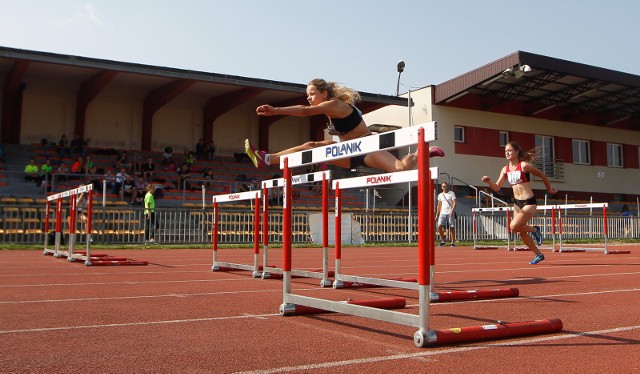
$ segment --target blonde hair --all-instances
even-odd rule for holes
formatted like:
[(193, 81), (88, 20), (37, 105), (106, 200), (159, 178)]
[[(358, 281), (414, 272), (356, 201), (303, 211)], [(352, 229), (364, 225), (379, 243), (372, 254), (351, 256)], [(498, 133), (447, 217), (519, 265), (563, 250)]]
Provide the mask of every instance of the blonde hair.
[(528, 151), (525, 151), (517, 142), (513, 141), (506, 143), (509, 145), (517, 152), (518, 158), (520, 161), (524, 161), (530, 163), (531, 163), (536, 160), (535, 159), (536, 153), (536, 149), (534, 148)]
[(340, 83), (334, 82), (328, 82), (323, 79), (317, 78), (309, 82), (308, 85), (313, 85), (319, 90), (328, 92), (329, 99), (334, 97), (340, 100), (349, 104), (354, 105), (361, 100), (360, 94), (355, 90), (344, 85)]

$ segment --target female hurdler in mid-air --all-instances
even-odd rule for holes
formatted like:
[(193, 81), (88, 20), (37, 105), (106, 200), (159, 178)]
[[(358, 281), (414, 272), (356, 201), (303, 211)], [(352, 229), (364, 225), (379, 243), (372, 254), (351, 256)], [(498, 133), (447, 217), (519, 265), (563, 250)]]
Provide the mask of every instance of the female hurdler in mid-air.
[[(363, 119), (362, 114), (354, 105), (361, 99), (357, 91), (334, 82), (328, 82), (322, 79), (314, 79), (308, 84), (306, 89), (308, 106), (302, 105), (283, 107), (273, 107), (269, 105), (261, 105), (256, 110), (257, 114), (261, 116), (286, 115), (290, 116), (303, 117), (323, 114), (329, 118), (328, 130), (330, 135), (337, 135), (341, 142), (367, 136), (372, 134)], [(408, 154), (400, 160), (388, 151), (377, 151), (368, 154), (340, 160), (331, 161), (327, 162), (340, 167), (351, 169), (362, 166), (393, 172), (415, 169), (417, 164), (417, 159), (415, 153)], [(272, 154), (258, 150), (250, 144), (248, 138), (245, 142), (245, 151), (256, 167), (260, 168), (273, 164), (279, 164), (281, 156), (292, 153), (329, 145), (336, 143), (332, 140), (312, 141)], [(430, 157), (443, 157), (444, 153), (438, 146), (431, 146), (429, 151)]]
[[(507, 181), (511, 184), (514, 197), (514, 217), (510, 224), (511, 230), (519, 233), (522, 240), (527, 247), (536, 254), (534, 259), (528, 263), (534, 265), (545, 259), (544, 255), (540, 251), (536, 245), (541, 245), (542, 241), (542, 236), (539, 226), (531, 226), (526, 223), (536, 214), (537, 203), (530, 182), (530, 173), (542, 179), (548, 193), (552, 195), (556, 194), (557, 190), (552, 188), (546, 175), (530, 163), (534, 158), (534, 154), (523, 150), (517, 142), (509, 142), (505, 147), (505, 157), (509, 161), (507, 165), (503, 167), (497, 181), (494, 183), (489, 176), (482, 176), (482, 181), (488, 184), (491, 189), (495, 192), (499, 191), (503, 184)], [(530, 233), (536, 238), (536, 244), (528, 234)]]

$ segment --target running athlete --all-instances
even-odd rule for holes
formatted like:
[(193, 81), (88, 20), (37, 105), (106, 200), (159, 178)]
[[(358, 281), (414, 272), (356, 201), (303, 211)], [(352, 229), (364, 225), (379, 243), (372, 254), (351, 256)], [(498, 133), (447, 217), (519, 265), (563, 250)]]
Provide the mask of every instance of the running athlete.
[[(261, 116), (286, 115), (300, 117), (319, 115), (325, 115), (328, 119), (328, 129), (330, 135), (337, 135), (341, 142), (367, 136), (372, 134), (363, 119), (362, 114), (354, 105), (361, 99), (357, 91), (334, 82), (328, 82), (322, 79), (313, 79), (306, 88), (308, 106), (302, 105), (283, 107), (275, 107), (268, 105), (261, 105), (256, 110), (257, 114)], [(415, 169), (417, 164), (417, 159), (415, 153), (408, 154), (400, 160), (388, 151), (377, 151), (368, 154), (329, 162), (334, 165), (345, 168), (352, 169), (362, 166), (393, 172)], [(252, 146), (247, 138), (245, 142), (245, 151), (256, 167), (260, 168), (273, 164), (279, 164), (281, 156), (292, 153), (337, 143), (333, 140), (311, 141), (276, 153), (268, 154)], [(444, 157), (444, 153), (438, 146), (430, 146), (430, 157)]]
[[(546, 259), (537, 246), (542, 245), (542, 235), (539, 226), (531, 226), (526, 223), (536, 214), (537, 203), (530, 184), (530, 175), (532, 174), (540, 178), (543, 182), (549, 194), (553, 195), (557, 193), (556, 189), (552, 188), (546, 175), (530, 163), (534, 160), (534, 154), (523, 150), (517, 142), (509, 142), (505, 147), (505, 157), (509, 161), (506, 166), (502, 168), (498, 180), (494, 183), (489, 176), (482, 176), (482, 181), (488, 184), (491, 189), (495, 192), (499, 191), (503, 184), (507, 181), (511, 184), (514, 197), (514, 217), (510, 224), (511, 230), (518, 232), (522, 240), (529, 249), (535, 253), (535, 257), (529, 264), (534, 265)], [(528, 233), (532, 234), (536, 241), (535, 244), (528, 234)]]

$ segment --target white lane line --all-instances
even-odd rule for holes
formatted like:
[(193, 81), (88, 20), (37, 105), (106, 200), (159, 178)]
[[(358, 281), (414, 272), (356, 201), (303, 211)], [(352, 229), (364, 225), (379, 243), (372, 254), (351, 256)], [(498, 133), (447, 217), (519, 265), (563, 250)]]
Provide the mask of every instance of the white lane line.
[[(238, 316), (216, 317), (194, 319), (144, 322), (140, 322), (121, 324), (87, 325), (83, 326), (66, 326), (46, 328), (21, 329), (17, 330), (0, 330), (0, 334), (23, 332), (35, 332), (46, 331), (67, 330), (111, 327), (134, 326), (165, 324), (225, 320), (248, 318), (262, 319), (273, 316), (280, 316), (280, 314), (244, 314)], [(596, 292), (577, 293), (553, 295), (546, 295), (531, 297), (532, 298), (546, 298), (566, 296), (587, 296), (600, 293), (635, 292), (640, 291), (640, 289), (636, 288), (634, 289), (616, 290)], [(486, 302), (509, 301), (517, 300), (517, 298), (511, 298), (509, 299), (495, 299), (487, 300), (465, 301), (466, 302)], [(258, 292), (264, 293), (264, 290), (256, 290), (254, 291), (240, 291), (246, 293)], [(452, 303), (436, 303), (431, 306), (440, 306)], [(175, 295), (163, 295), (157, 297), (175, 297)], [(222, 292), (218, 294), (236, 293), (234, 292)], [(100, 300), (117, 299), (115, 298), (104, 298)], [(275, 290), (271, 292), (283, 292), (280, 290)], [(455, 304), (460, 304), (465, 302), (458, 302)], [(307, 290), (318, 290), (316, 288)], [(121, 299), (128, 299), (128, 297), (124, 297)]]
[(248, 314), (236, 316), (199, 318), (178, 320), (156, 321), (141, 322), (121, 323), (108, 324), (90, 325), (68, 326), (41, 328), (6, 330), (0, 330), (0, 334), (25, 333), (42, 332), (68, 330), (93, 329), (120, 327), (143, 326), (153, 325), (176, 324), (200, 322), (219, 321), (241, 319), (254, 319), (262, 317), (281, 316), (277, 313), (275, 314), (262, 314), (258, 315), (254, 314)]
[(274, 368), (263, 370), (236, 372), (236, 374), (264, 374), (299, 371), (309, 371), (313, 370), (348, 366), (353, 365), (369, 364), (379, 362), (393, 361), (409, 359), (418, 359), (433, 356), (446, 354), (466, 352), (497, 347), (528, 345), (535, 343), (554, 341), (597, 335), (609, 334), (619, 332), (631, 331), (640, 329), (640, 325), (621, 327), (587, 332), (565, 333), (560, 333), (549, 336), (520, 339), (514, 341), (491, 343), (486, 343), (477, 346), (452, 348), (434, 351), (432, 350), (406, 354), (400, 354), (339, 361), (335, 361), (313, 364), (294, 366)]

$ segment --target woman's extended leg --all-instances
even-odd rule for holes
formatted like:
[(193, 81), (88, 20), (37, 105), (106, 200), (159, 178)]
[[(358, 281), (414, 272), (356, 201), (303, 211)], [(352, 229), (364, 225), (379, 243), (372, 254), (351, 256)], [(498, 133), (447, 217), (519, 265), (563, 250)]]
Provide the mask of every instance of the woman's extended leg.
[(533, 252), (537, 255), (529, 264), (536, 264), (544, 259), (544, 256), (536, 245), (532, 238), (528, 235), (537, 231), (537, 228), (527, 224), (530, 219), (535, 215), (536, 209), (536, 205), (528, 205), (521, 209), (516, 206), (514, 217), (510, 225), (511, 230), (519, 233), (520, 237), (525, 245)]

